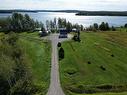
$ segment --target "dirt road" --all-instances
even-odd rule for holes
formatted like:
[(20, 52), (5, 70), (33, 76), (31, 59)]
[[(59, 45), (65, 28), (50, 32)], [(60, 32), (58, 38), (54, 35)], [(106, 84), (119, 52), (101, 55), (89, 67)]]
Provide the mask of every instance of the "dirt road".
[(58, 58), (57, 45), (59, 41), (58, 36), (58, 34), (53, 34), (48, 38), (51, 40), (52, 44), (52, 53), (51, 68), (51, 74), (50, 85), (47, 95), (64, 95), (64, 93), (62, 89), (60, 84), (59, 73), (59, 69)]

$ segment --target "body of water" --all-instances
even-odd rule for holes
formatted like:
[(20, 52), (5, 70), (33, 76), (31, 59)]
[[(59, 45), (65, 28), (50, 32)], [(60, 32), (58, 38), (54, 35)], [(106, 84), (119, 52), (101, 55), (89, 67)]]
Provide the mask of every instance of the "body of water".
[[(42, 21), (44, 24), (46, 21), (47, 20), (53, 20), (55, 18), (64, 18), (68, 20), (66, 21), (69, 21), (74, 24), (76, 23), (84, 25), (86, 27), (93, 24), (93, 23), (97, 23), (100, 24), (102, 22), (108, 22), (110, 26), (121, 26), (125, 25), (126, 22), (127, 24), (127, 16), (76, 16), (75, 13), (68, 13), (52, 12), (40, 12), (36, 13), (26, 13), (35, 20)], [(13, 15), (10, 13), (0, 13), (0, 18), (3, 17), (7, 17)]]

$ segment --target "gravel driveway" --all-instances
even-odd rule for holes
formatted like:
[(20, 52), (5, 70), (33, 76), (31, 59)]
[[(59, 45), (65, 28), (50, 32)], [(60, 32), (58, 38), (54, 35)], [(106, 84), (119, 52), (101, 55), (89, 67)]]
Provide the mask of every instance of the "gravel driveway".
[(60, 35), (56, 34), (51, 34), (48, 38), (50, 41), (51, 39), (52, 47), (52, 53), (51, 68), (51, 76), (49, 77), (51, 77), (50, 81), (50, 85), (47, 95), (65, 95), (61, 87), (60, 81), (59, 77), (60, 79), (59, 72), (59, 68), (58, 59), (58, 55), (57, 46), (58, 42), (63, 42), (61, 41), (70, 40), (65, 38), (66, 39), (59, 39), (58, 36)]

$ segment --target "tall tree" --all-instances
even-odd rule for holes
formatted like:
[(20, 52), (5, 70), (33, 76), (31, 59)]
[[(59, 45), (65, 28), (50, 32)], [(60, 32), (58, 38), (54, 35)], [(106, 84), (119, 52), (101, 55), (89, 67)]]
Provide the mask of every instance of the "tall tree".
[(94, 23), (93, 28), (94, 26), (94, 29), (98, 30), (99, 27), (97, 23)]

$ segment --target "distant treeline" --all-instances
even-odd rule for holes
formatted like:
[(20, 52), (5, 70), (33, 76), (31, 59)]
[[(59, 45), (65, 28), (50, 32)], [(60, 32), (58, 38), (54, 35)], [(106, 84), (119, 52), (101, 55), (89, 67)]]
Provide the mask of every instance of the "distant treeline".
[(79, 30), (83, 31), (84, 29), (83, 25), (76, 24), (72, 24), (72, 23), (63, 18), (54, 18), (54, 20), (47, 20), (45, 26), (43, 23), (36, 20), (36, 21), (32, 19), (29, 15), (25, 14), (25, 15), (18, 13), (13, 13), (12, 16), (5, 18), (0, 18), (0, 32), (7, 32), (7, 33), (11, 31), (18, 32), (33, 31), (37, 29), (37, 28), (41, 28), (41, 31), (45, 31), (56, 32), (60, 29), (58, 28), (65, 28), (69, 31), (70, 31), (74, 28), (78, 29)]
[(41, 22), (36, 21), (31, 18), (30, 17), (30, 16), (26, 14), (24, 15), (23, 15), (19, 13), (13, 13), (12, 16), (5, 18), (1, 18), (0, 21), (0, 31), (3, 32), (7, 32), (12, 31), (17, 32), (30, 31), (35, 29), (36, 28), (40, 27), (44, 27), (43, 23)]
[(78, 10), (0, 10), (0, 13), (8, 13), (21, 12), (61, 12), (74, 13), (81, 12)]
[(21, 12), (38, 12), (34, 10), (0, 10), (0, 13), (8, 13)]
[(52, 32), (56, 32), (54, 31), (58, 32), (59, 28), (67, 28), (65, 29), (69, 31), (67, 32), (71, 32), (73, 28), (75, 28), (80, 31), (83, 31), (84, 29), (83, 25), (80, 25), (76, 23), (77, 24), (72, 24), (72, 23), (63, 18), (57, 18), (59, 19), (54, 18), (54, 20), (49, 20), (51, 21), (47, 20), (46, 23), (46, 29), (51, 31)]
[(127, 16), (127, 11), (81, 11), (79, 12), (75, 15), (79, 15), (80, 17), (80, 15), (89, 16)]
[(20, 10), (14, 9), (16, 10), (0, 10), (0, 13), (8, 13), (21, 12), (59, 12), (72, 13), (76, 13), (76, 15), (80, 15), (91, 16), (127, 16), (127, 11), (88, 11), (74, 10), (22, 10), (18, 9)]
[(100, 31), (106, 31), (110, 30), (115, 31), (116, 29), (114, 26), (110, 27), (108, 23), (103, 22), (99, 25), (100, 24), (95, 23), (92, 25), (91, 25), (84, 30), (87, 31), (95, 31), (93, 32)]
[[(94, 31), (99, 30), (101, 31), (114, 30), (112, 31), (116, 30), (114, 26), (110, 27), (108, 23), (103, 22), (99, 25), (96, 23), (93, 24), (86, 28), (82, 25), (77, 24), (79, 23), (74, 24), (70, 22), (63, 18), (55, 18), (52, 20), (47, 20), (45, 24), (45, 26), (43, 23), (36, 20), (36, 21), (29, 16), (30, 15), (25, 14), (25, 15), (18, 13), (13, 13), (12, 16), (5, 18), (0, 18), (0, 32), (7, 32), (7, 33), (11, 31), (18, 32), (24, 32), (28, 31), (27, 32), (31, 31), (31, 32), (41, 28), (41, 31), (48, 31), (54, 33), (54, 32), (58, 32), (59, 28), (65, 28), (69, 31), (67, 32), (71, 32), (74, 28), (75, 29), (79, 31)], [(122, 27), (127, 27), (127, 24), (126, 24)]]
[[(93, 32), (100, 31), (116, 31), (118, 27), (110, 26), (109, 25), (107, 22), (102, 22), (101, 24), (95, 23), (94, 24), (89, 26), (89, 27), (84, 28), (84, 31), (95, 31)], [(121, 28), (127, 28), (127, 22), (126, 24), (120, 27)]]

